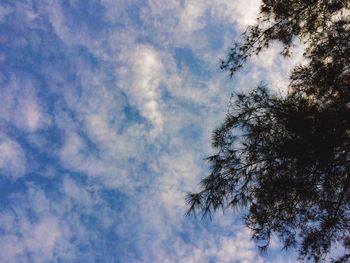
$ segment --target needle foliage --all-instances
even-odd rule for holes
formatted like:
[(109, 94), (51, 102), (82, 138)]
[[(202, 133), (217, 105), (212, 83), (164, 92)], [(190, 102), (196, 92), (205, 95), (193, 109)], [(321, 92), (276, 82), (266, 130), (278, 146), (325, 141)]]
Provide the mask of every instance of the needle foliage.
[[(260, 85), (248, 93), (234, 94), (229, 106), (227, 117), (221, 126), (214, 131), (212, 141), (218, 153), (207, 158), (211, 165), (211, 173), (200, 182), (200, 192), (188, 193), (189, 214), (198, 212), (209, 214), (221, 209), (229, 209), (244, 208), (244, 218), (246, 226), (252, 230), (252, 237), (263, 251), (268, 248), (272, 234), (278, 236), (286, 248), (296, 248), (301, 259), (309, 259), (316, 261), (350, 262), (350, 8), (350, 0), (262, 0), (260, 13), (255, 26), (248, 27), (239, 42), (233, 44), (226, 59), (221, 64), (222, 69), (228, 70), (232, 76), (253, 56), (268, 48), (274, 40), (283, 43), (282, 56), (292, 56), (291, 48), (297, 39), (305, 45), (304, 62), (294, 68), (289, 77), (288, 94), (284, 96), (272, 94), (266, 86)], [(328, 253), (338, 250), (336, 258), (331, 258)]]

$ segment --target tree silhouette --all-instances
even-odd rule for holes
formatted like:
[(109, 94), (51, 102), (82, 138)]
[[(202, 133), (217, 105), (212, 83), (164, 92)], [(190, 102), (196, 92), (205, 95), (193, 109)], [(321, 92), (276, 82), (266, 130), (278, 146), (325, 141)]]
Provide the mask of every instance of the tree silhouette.
[(261, 6), (257, 25), (248, 28), (242, 36), (242, 41), (233, 45), (226, 60), (222, 62), (221, 67), (228, 70), (232, 76), (252, 56), (258, 54), (276, 40), (283, 44), (282, 56), (290, 56), (293, 44), (297, 38), (305, 44), (304, 63), (295, 67), (290, 76), (287, 96), (272, 94), (266, 86), (260, 85), (249, 93), (241, 93), (233, 95), (225, 122), (213, 134), (213, 145), (217, 150), (217, 154), (207, 158), (211, 164), (211, 173), (201, 181), (200, 192), (188, 194), (189, 214), (199, 211), (205, 214), (214, 212), (218, 209), (245, 207), (244, 220), (259, 248), (263, 250), (268, 248), (271, 235), (276, 234), (283, 243), (285, 248), (295, 247), (298, 251), (300, 259), (308, 258), (316, 262), (329, 260), (329, 251), (336, 247), (342, 254), (333, 262), (350, 262), (350, 256), (350, 4), (349, 0), (263, 0)]

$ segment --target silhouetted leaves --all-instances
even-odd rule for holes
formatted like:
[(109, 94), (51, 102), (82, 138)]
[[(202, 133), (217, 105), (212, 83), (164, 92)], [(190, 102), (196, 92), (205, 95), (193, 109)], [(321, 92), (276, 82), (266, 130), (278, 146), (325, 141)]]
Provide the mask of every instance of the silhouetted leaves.
[(350, 1), (340, 0), (263, 0), (257, 26), (248, 27), (242, 38), (242, 42), (234, 44), (226, 60), (222, 62), (221, 67), (230, 71), (231, 76), (241, 68), (251, 56), (258, 54), (275, 40), (280, 41), (284, 46), (282, 55), (290, 55), (290, 49), (295, 38), (302, 40), (306, 46), (304, 55), (305, 63), (295, 67), (290, 76), (289, 93), (284, 97), (269, 93), (267, 87), (260, 85), (249, 93), (234, 94), (230, 105), (226, 120), (213, 134), (213, 147), (217, 148), (217, 154), (207, 158), (212, 166), (210, 175), (201, 181), (201, 192), (188, 195), (189, 212), (199, 211), (209, 215), (219, 209), (224, 209), (241, 207), (246, 208), (244, 217), (246, 225), (252, 230), (252, 237), (263, 251), (267, 249), (272, 233), (276, 234), (284, 244), (284, 248), (296, 247), (301, 258), (308, 258), (316, 261), (324, 261), (333, 247), (340, 246), (346, 251), (333, 262), (349, 262), (350, 256), (350, 94)]

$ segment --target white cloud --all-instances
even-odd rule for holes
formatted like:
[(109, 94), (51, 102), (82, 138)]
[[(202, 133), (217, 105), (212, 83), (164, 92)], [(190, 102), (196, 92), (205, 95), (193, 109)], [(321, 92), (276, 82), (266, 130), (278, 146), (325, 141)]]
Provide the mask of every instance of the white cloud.
[(7, 6), (0, 6), (0, 22), (3, 22), (8, 15), (12, 12), (11, 8)]
[(180, 17), (180, 23), (179, 25), (182, 30), (180, 31), (187, 31), (192, 32), (203, 28), (205, 24), (205, 19), (204, 15), (205, 9), (206, 7), (204, 2), (202, 1), (186, 1)]
[[(61, 40), (67, 44), (83, 43), (88, 41), (87, 40), (83, 30), (78, 32), (78, 33), (73, 32), (69, 26), (70, 26), (67, 21), (65, 20), (64, 13), (61, 8), (60, 4), (54, 1), (48, 1), (45, 5), (45, 9), (47, 9), (47, 14), (49, 15), (50, 21), (56, 33), (60, 38)], [(74, 27), (74, 25), (70, 25), (73, 27)]]
[(20, 145), (6, 136), (1, 134), (0, 135), (0, 172), (11, 179), (16, 179), (25, 175), (26, 169), (26, 159), (24, 151)]
[(37, 262), (49, 262), (56, 261), (57, 257), (68, 260), (72, 255), (72, 248), (70, 242), (71, 230), (70, 228), (74, 222), (70, 222), (70, 225), (63, 225), (61, 221), (60, 216), (55, 213), (52, 207), (52, 203), (40, 189), (30, 186), (28, 192), (19, 194), (12, 199), (16, 200), (17, 205), (6, 211), (0, 214), (0, 228), (2, 232), (0, 236), (0, 246), (4, 249), (0, 255), (0, 262), (26, 262), (30, 261)]
[(9, 83), (8, 83), (1, 89), (0, 102), (2, 106), (0, 110), (0, 119), (4, 120), (28, 132), (35, 132), (50, 124), (50, 119), (44, 111), (36, 94), (35, 88), (36, 82), (28, 76), (12, 76)]
[(101, 0), (101, 4), (104, 6), (105, 10), (105, 19), (110, 22), (115, 23), (120, 23), (120, 21), (127, 22), (131, 21), (128, 13), (128, 8), (129, 8), (136, 5), (138, 1), (134, 0)]
[[(235, 261), (246, 263), (255, 262), (260, 263), (264, 261), (259, 256), (255, 250), (254, 245), (249, 239), (247, 231), (239, 231), (235, 237), (223, 237), (218, 243), (214, 244), (210, 244), (208, 256), (215, 257), (217, 262), (228, 263)], [(207, 253), (204, 251), (199, 252), (205, 255)], [(196, 262), (195, 260), (191, 262)]]
[(254, 243), (249, 239), (250, 232), (246, 230), (238, 232), (234, 238), (228, 237), (223, 238), (219, 246), (215, 252), (216, 257), (218, 262), (227, 263), (234, 261), (232, 260), (238, 261), (244, 263), (248, 263), (253, 262), (262, 263), (263, 259), (257, 255)]
[(206, 7), (204, 1), (186, 1), (183, 3), (173, 0), (167, 1), (166, 4), (157, 0), (149, 0), (140, 13), (144, 25), (148, 30), (144, 34), (151, 34), (152, 39), (154, 40), (163, 47), (170, 48), (176, 46), (190, 46), (197, 49), (205, 47), (208, 43), (206, 34), (198, 32), (206, 25), (205, 20), (205, 16)]
[(154, 260), (158, 262), (174, 262), (185, 263), (208, 262), (220, 262), (224, 263), (239, 262), (246, 263), (255, 262), (260, 263), (264, 262), (263, 258), (259, 256), (252, 242), (247, 235), (246, 231), (236, 231), (236, 235), (229, 236), (215, 237), (209, 232), (205, 232), (190, 233), (194, 235), (190, 238), (195, 238), (195, 242), (191, 243), (185, 243), (180, 237), (171, 237), (171, 249), (168, 253), (164, 252), (164, 248), (160, 246), (156, 248)]
[[(194, 51), (204, 49), (208, 52), (208, 39), (212, 36), (200, 31), (211, 23), (216, 23), (222, 27), (225, 26), (222, 31), (223, 35), (225, 30), (237, 28), (241, 31), (248, 25), (254, 24), (259, 10), (261, 0), (249, 0), (243, 1), (237, 0), (233, 1), (227, 0), (209, 1), (191, 0), (187, 0), (182, 3), (178, 1), (167, 1), (164, 5), (161, 1), (153, 0), (149, 0), (141, 12), (141, 16), (145, 24), (153, 35), (151, 36), (160, 43), (171, 46), (186, 46), (191, 47)], [(211, 17), (211, 22), (209, 19), (209, 14)]]
[(245, 29), (246, 26), (252, 25), (256, 23), (256, 18), (258, 14), (260, 6), (261, 0), (244, 0), (246, 1), (237, 0), (233, 1), (229, 0), (220, 0), (216, 1), (209, 1), (208, 3), (211, 7), (212, 14), (216, 19), (220, 20), (225, 23), (231, 23), (238, 26), (239, 30)]
[[(89, 149), (83, 140), (79, 135), (75, 133), (70, 133), (72, 134), (67, 134), (67, 138), (64, 145), (60, 152), (60, 157), (64, 165), (76, 171), (80, 171), (92, 176), (102, 177), (106, 177), (110, 174), (112, 175), (118, 173), (118, 168), (108, 163), (107, 160), (102, 160), (98, 158), (89, 152)], [(121, 182), (122, 181), (120, 176), (119, 178)]]
[(251, 78), (247, 78), (245, 74), (238, 74), (238, 82), (243, 86), (248, 86), (248, 89), (253, 88), (263, 80), (264, 82), (268, 84), (268, 87), (277, 92), (283, 95), (287, 95), (290, 74), (295, 65), (306, 62), (304, 58), (303, 59), (304, 45), (301, 43), (296, 43), (296, 46), (292, 48), (292, 57), (283, 57), (280, 53), (283, 49), (282, 44), (275, 42), (270, 45), (269, 49), (262, 51), (259, 56), (255, 56), (247, 63), (253, 66), (249, 73)]
[[(91, 128), (95, 128), (99, 134), (95, 137), (90, 137), (95, 141), (93, 141), (100, 150), (98, 153), (92, 153), (85, 140), (75, 132), (71, 131), (66, 133), (64, 145), (58, 152), (59, 157), (63, 165), (73, 171), (83, 172), (83, 173), (96, 179), (103, 183), (105, 187), (112, 188), (123, 189), (123, 191), (129, 191), (142, 183), (141, 181), (137, 183), (135, 179), (138, 175), (132, 173), (132, 167), (129, 167), (128, 163), (128, 159), (140, 155), (143, 145), (139, 147), (133, 145), (140, 139), (134, 136), (135, 142), (132, 141), (133, 136), (129, 134), (122, 136), (112, 132), (111, 137), (102, 138), (101, 133), (113, 131), (111, 127), (106, 127), (104, 123), (100, 126), (93, 126), (97, 123), (91, 122)], [(122, 145), (126, 145), (125, 149)], [(132, 129), (136, 127), (131, 127)]]
[(25, 101), (19, 102), (20, 107), (21, 111), (21, 116), (23, 116), (24, 125), (31, 131), (33, 131), (37, 130), (40, 126), (42, 119), (42, 115), (38, 105), (35, 101), (31, 100), (27, 100), (29, 101)]
[(29, 224), (25, 220), (20, 227), (23, 236), (22, 239), (23, 244), (26, 250), (32, 253), (32, 257), (34, 262), (46, 262), (52, 260), (54, 257), (54, 251), (58, 241), (62, 239), (65, 234), (61, 232), (65, 230), (60, 227), (57, 218), (51, 217), (42, 217), (40, 221), (34, 224)]
[(124, 90), (130, 99), (132, 105), (134, 105), (139, 111), (141, 115), (147, 119), (153, 124), (156, 131), (161, 131), (163, 124), (163, 117), (161, 113), (161, 103), (159, 92), (159, 87), (165, 77), (164, 74), (164, 68), (159, 56), (153, 48), (143, 45), (136, 45), (133, 49), (125, 50), (125, 56), (123, 59), (124, 66), (117, 70), (121, 79), (118, 83), (121, 89)]

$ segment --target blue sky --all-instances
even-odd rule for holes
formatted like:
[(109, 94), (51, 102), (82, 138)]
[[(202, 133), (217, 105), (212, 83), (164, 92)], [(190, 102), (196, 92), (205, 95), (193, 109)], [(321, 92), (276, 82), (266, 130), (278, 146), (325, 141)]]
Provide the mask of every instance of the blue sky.
[(247, 25), (253, 23), (259, 7), (259, 0), (163, 0), (68, 0), (64, 1), (16, 0), (2, 0), (0, 4), (0, 245), (0, 262), (257, 262), (295, 262), (292, 253), (279, 252), (278, 242), (273, 240), (270, 253), (261, 257), (250, 240), (249, 232), (231, 212), (215, 214), (212, 221), (185, 217), (186, 207), (184, 196), (189, 191), (195, 191), (199, 181), (209, 170), (204, 158), (213, 152), (210, 146), (211, 132), (224, 118), (230, 93), (235, 90), (248, 90), (263, 80), (277, 90), (284, 87), (287, 80), (286, 75), (302, 53), (297, 52), (294, 60), (281, 59), (278, 45), (249, 62), (246, 68), (233, 79), (219, 69), (219, 62), (229, 47)]

